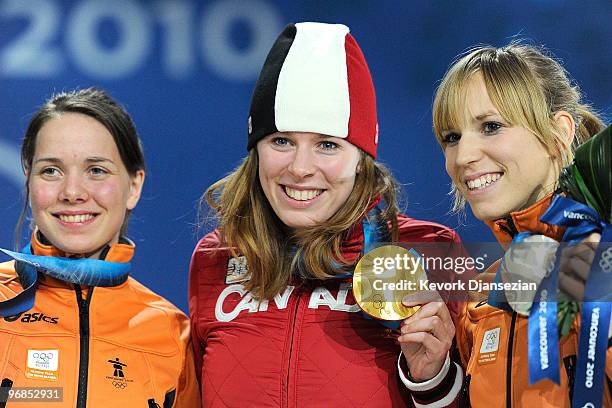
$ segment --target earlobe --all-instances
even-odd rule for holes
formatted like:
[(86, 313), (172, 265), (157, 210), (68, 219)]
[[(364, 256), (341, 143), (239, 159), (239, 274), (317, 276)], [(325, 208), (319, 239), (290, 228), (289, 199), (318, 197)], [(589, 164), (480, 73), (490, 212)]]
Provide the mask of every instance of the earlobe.
[(131, 176), (130, 181), (130, 189), (129, 196), (127, 201), (126, 206), (128, 210), (133, 210), (136, 206), (139, 200), (141, 195), (145, 177), (145, 173), (144, 170), (138, 170), (135, 175)]
[(27, 202), (28, 207), (31, 209), (31, 203), (30, 196), (31, 192), (29, 187), (30, 179), (30, 170), (24, 170), (25, 184), (25, 190), (27, 193), (27, 197), (26, 195), (25, 199)]

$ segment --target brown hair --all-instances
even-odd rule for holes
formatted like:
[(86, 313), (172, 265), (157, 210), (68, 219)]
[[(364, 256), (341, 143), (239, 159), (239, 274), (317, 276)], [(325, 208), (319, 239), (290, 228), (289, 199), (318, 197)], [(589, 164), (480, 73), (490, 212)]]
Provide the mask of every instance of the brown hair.
[[(25, 193), (26, 201), (21, 211), (15, 230), (15, 245), (17, 250), (22, 226), (27, 213), (29, 194), (30, 171), (35, 153), (36, 144), (38, 133), (47, 121), (60, 116), (64, 113), (77, 113), (89, 116), (105, 126), (114, 139), (123, 163), (131, 177), (141, 170), (145, 169), (143, 149), (134, 124), (128, 113), (113, 99), (105, 91), (95, 88), (87, 88), (53, 95), (34, 115), (27, 126), (21, 148), (21, 162), (23, 171), (27, 176), (25, 182)], [(121, 229), (121, 236), (126, 232), (130, 211), (127, 211), (125, 219)]]
[[(316, 279), (330, 278), (340, 272), (337, 263), (342, 265), (340, 269), (351, 267), (341, 253), (341, 244), (356, 223), (365, 217), (369, 207), (377, 197), (382, 197), (386, 205), (382, 214), (383, 219), (391, 223), (391, 240), (397, 240), (397, 220), (398, 210), (397, 197), (398, 185), (388, 170), (361, 151), (360, 170), (356, 177), (354, 187), (346, 202), (331, 218), (319, 225), (291, 232), (282, 222), (273, 211), (261, 187), (258, 176), (258, 159), (257, 149), (253, 148), (239, 166), (231, 173), (208, 188), (203, 197), (217, 215), (222, 241), (231, 248), (235, 256), (237, 251), (246, 257), (251, 279), (244, 285), (257, 299), (269, 299), (278, 293), (288, 284), (292, 274), (298, 268), (308, 271), (308, 275)], [(294, 246), (298, 251), (291, 251)]]
[[(463, 109), (466, 83), (474, 73), (481, 73), (490, 99), (505, 120), (514, 125), (523, 127), (529, 131), (544, 145), (559, 164), (560, 168), (572, 163), (574, 149), (602, 129), (604, 125), (602, 121), (589, 105), (583, 102), (579, 87), (572, 83), (567, 72), (560, 63), (543, 47), (513, 42), (506, 46), (499, 48), (483, 46), (473, 48), (456, 60), (447, 71), (436, 92), (433, 107), (433, 130), (441, 146), (444, 131), (459, 128), (460, 114)], [(571, 114), (576, 124), (576, 133), (572, 145), (554, 120), (555, 112), (565, 111)], [(462, 210), (466, 202), (454, 185), (451, 192), (455, 195), (454, 211)]]

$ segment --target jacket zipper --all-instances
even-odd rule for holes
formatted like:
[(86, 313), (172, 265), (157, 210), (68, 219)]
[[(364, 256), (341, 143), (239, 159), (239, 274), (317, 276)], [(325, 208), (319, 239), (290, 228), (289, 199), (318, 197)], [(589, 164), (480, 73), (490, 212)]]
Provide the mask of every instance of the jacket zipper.
[(79, 309), (79, 324), (80, 346), (79, 376), (78, 381), (77, 408), (86, 408), (87, 404), (88, 371), (89, 355), (89, 307), (91, 300), (94, 287), (90, 287), (85, 300), (82, 295), (82, 291), (80, 286), (75, 284), (74, 289), (75, 287), (77, 302)]
[(287, 369), (285, 389), (286, 397), (286, 407), (290, 406), (289, 401), (289, 389), (291, 370), (291, 364), (296, 325), (297, 315), (299, 310), (301, 294), (299, 292), (295, 294), (295, 306), (292, 319), (290, 322), (291, 326), (291, 332), (290, 345), (287, 362)]
[(518, 229), (517, 229), (511, 216), (504, 219), (504, 220), (507, 224), (507, 226), (502, 224), (500, 224), (500, 228), (510, 235), (511, 238), (514, 238), (518, 233)]
[(566, 373), (568, 380), (568, 388), (569, 390), (570, 402), (574, 401), (573, 400), (573, 389), (575, 373), (576, 355), (571, 355), (564, 358), (563, 359), (564, 366), (566, 371)]
[[(506, 381), (507, 385), (506, 394), (506, 404), (507, 408), (511, 408), (512, 404), (512, 366), (513, 346), (515, 327), (517, 313), (513, 311), (512, 316), (508, 343), (507, 362), (507, 366)], [(504, 218), (508, 226), (502, 225), (499, 226), (507, 232), (513, 240), (518, 233), (518, 230), (511, 216)]]
[(469, 393), (471, 379), (471, 375), (467, 375), (467, 371), (466, 374), (463, 385), (461, 391), (460, 406), (470, 406), (471, 403), (470, 398), (470, 391)]
[(8, 378), (4, 378), (1, 383), (0, 388), (0, 408), (5, 408), (7, 403), (10, 391), (13, 385), (13, 381), (12, 380)]
[(507, 408), (511, 408), (512, 404), (512, 380), (511, 382), (512, 374), (512, 364), (513, 348), (513, 344), (515, 328), (517, 313), (513, 311), (509, 335), (508, 345), (507, 360), (507, 369), (506, 378), (507, 382), (506, 397), (506, 402)]

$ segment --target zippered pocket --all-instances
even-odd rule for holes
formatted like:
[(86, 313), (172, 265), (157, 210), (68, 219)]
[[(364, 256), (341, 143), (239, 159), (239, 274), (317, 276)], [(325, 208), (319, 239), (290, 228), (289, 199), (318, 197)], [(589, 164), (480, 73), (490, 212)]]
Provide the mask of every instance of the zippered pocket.
[(14, 341), (14, 336), (6, 333), (0, 332), (0, 378), (15, 378), (9, 371), (8, 365), (10, 364), (9, 360), (11, 347)]
[(176, 390), (174, 389), (166, 393), (164, 400), (163, 408), (172, 408), (174, 405), (174, 403), (176, 395)]
[[(22, 386), (20, 379), (24, 377), (24, 371), (25, 367), (20, 366), (18, 361), (14, 358), (17, 353), (15, 349), (16, 337), (13, 335), (5, 333), (0, 333), (0, 352), (0, 378), (10, 380), (12, 386)], [(17, 381), (17, 385), (13, 383)]]
[(156, 403), (155, 399), (152, 398), (148, 400), (148, 408), (162, 408)]
[(164, 399), (163, 406), (164, 407), (160, 407), (160, 405), (152, 398), (148, 400), (148, 408), (172, 408), (174, 404), (176, 394), (176, 390), (174, 389), (172, 390), (167, 392)]

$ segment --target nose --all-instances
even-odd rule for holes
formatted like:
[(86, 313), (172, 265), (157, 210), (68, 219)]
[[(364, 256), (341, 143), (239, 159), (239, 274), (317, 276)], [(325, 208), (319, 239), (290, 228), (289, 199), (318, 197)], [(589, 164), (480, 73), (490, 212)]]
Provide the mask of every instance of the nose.
[(298, 145), (295, 150), (291, 161), (288, 167), (288, 171), (297, 181), (313, 175), (315, 171), (314, 153), (307, 145)]
[(474, 135), (469, 132), (466, 132), (462, 134), (460, 139), (457, 144), (455, 158), (455, 165), (465, 167), (477, 162), (483, 157), (482, 142), (478, 136), (479, 135)]
[(60, 191), (60, 200), (72, 204), (74, 204), (87, 201), (89, 197), (89, 193), (82, 179), (79, 175), (75, 174), (67, 174), (64, 179), (63, 185)]

